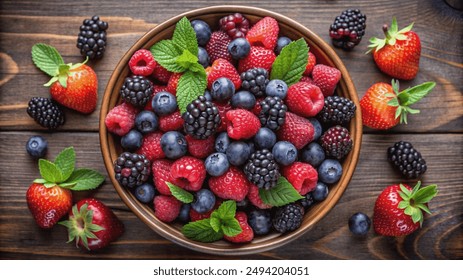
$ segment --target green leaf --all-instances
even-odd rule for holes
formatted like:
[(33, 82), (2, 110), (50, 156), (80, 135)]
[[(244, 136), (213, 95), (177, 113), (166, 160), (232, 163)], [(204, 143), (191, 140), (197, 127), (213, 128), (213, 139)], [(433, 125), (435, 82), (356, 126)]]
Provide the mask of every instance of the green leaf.
[(62, 181), (63, 176), (58, 168), (54, 163), (44, 159), (39, 159), (39, 170), (42, 177), (42, 178), (51, 183), (57, 183)]
[(177, 64), (176, 60), (178, 56), (182, 55), (182, 50), (178, 49), (171, 40), (162, 40), (151, 47), (150, 51), (153, 55), (155, 59), (158, 63), (169, 71), (178, 73), (183, 72), (187, 69)]
[(213, 212), (216, 212), (221, 220), (229, 220), (234, 219), (236, 211), (236, 201), (232, 200), (229, 200), (224, 202)]
[(233, 218), (228, 220), (222, 221), (221, 229), (222, 229), (224, 235), (231, 237), (235, 236), (241, 233), (242, 231), (242, 229), (237, 219)]
[(397, 98), (396, 98), (394, 94), (394, 98), (393, 98), (386, 103), (390, 106), (395, 107), (399, 106), (399, 102)]
[(436, 85), (436, 83), (434, 82), (426, 82), (424, 83), (407, 89), (401, 92), (399, 95), (406, 94), (408, 97), (407, 101), (400, 105), (408, 106), (413, 104), (417, 102), (427, 95)]
[(197, 41), (196, 34), (189, 20), (184, 16), (176, 25), (173, 35), (172, 40), (177, 47), (182, 50), (187, 50), (196, 57), (198, 53), (198, 45)]
[(186, 111), (186, 107), (194, 100), (198, 97), (204, 94), (207, 85), (206, 76), (204, 69), (203, 68), (202, 72), (198, 72), (186, 71), (180, 78), (178, 83), (176, 96), (177, 98), (177, 102), (181, 115)]
[(208, 242), (208, 243), (216, 241), (222, 239), (223, 235), (222, 231), (217, 232), (213, 229), (211, 225), (210, 218), (199, 220), (200, 221), (191, 222), (187, 224), (182, 227), (182, 233), (188, 238), (197, 241), (204, 242)]
[(67, 186), (75, 185), (70, 190), (78, 191), (89, 190), (97, 188), (105, 179), (103, 175), (96, 171), (89, 169), (84, 168), (80, 169), (76, 169), (66, 181), (62, 185)]
[(50, 188), (56, 186), (56, 183), (47, 182), (45, 184), (44, 182), (44, 186), (47, 188)]
[(278, 207), (278, 206), (282, 206), (293, 202), (303, 198), (294, 188), (288, 181), (287, 179), (281, 176), (278, 181), (276, 186), (268, 190), (262, 189), (259, 190), (259, 195), (263, 202), (270, 205)]
[(64, 64), (64, 60), (59, 53), (54, 47), (41, 43), (37, 43), (32, 48), (32, 59), (34, 64), (41, 70), (50, 76), (54, 76), (58, 75), (59, 67), (60, 65)]
[(193, 55), (190, 51), (184, 49), (182, 55), (178, 56), (176, 59), (176, 63), (181, 66), (187, 69), (193, 68), (191, 67), (194, 65), (199, 63), (197, 63), (198, 59), (197, 56)]
[(197, 63), (190, 65), (189, 69), (188, 70), (192, 72), (199, 73), (201, 73), (205, 71), (203, 66), (201, 64)]
[(63, 86), (65, 89), (67, 86), (67, 79), (69, 74), (69, 70), (71, 67), (70, 65), (66, 64), (61, 64), (63, 65), (59, 65), (59, 69), (58, 72), (59, 72), (58, 76), (58, 80), (62, 87)]
[(47, 182), (48, 181), (42, 178), (38, 178), (40, 179), (36, 179), (32, 182), (39, 184), (43, 184)]
[(193, 202), (194, 198), (193, 194), (192, 194), (177, 186), (169, 182), (166, 182), (166, 183), (170, 190), (173, 196), (180, 201), (184, 203), (189, 203)]
[(62, 181), (65, 181), (70, 177), (74, 170), (75, 166), (75, 151), (73, 147), (68, 147), (63, 150), (59, 153), (55, 159), (54, 163), (56, 166), (60, 171), (62, 175)]
[(219, 232), (221, 229), (222, 224), (220, 218), (218, 218), (218, 214), (215, 212), (214, 211), (211, 215), (210, 220), (211, 227), (215, 230), (213, 231)]
[(413, 198), (415, 203), (419, 204), (423, 204), (428, 202), (437, 195), (438, 191), (437, 189), (437, 185), (430, 185), (423, 188), (419, 189), (416, 193)]
[(306, 66), (308, 62), (308, 55), (309, 49), (305, 40), (303, 38), (292, 42), (283, 48), (281, 52), (277, 57), (274, 62), (272, 66), (271, 77), (270, 79), (279, 79), (284, 81), (289, 86), (299, 81), (303, 74), (305, 70)]

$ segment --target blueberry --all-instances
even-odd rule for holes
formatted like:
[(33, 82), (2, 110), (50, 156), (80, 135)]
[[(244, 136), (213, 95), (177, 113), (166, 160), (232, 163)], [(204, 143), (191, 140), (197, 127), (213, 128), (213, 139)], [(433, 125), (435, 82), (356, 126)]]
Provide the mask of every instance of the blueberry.
[(314, 142), (310, 143), (310, 144), (303, 148), (301, 156), (301, 160), (304, 162), (308, 163), (314, 167), (317, 168), (325, 159), (325, 154), (324, 150), (318, 143)]
[(232, 97), (230, 103), (231, 101), (231, 106), (234, 108), (240, 108), (249, 110), (253, 109), (256, 103), (256, 99), (254, 95), (248, 91), (246, 91), (242, 90), (235, 93)]
[(209, 55), (206, 50), (202, 47), (198, 47), (198, 63), (202, 65), (205, 69), (206, 68), (209, 66), (210, 66), (210, 59)]
[(197, 41), (199, 46), (205, 46), (209, 40), (211, 35), (211, 30), (208, 24), (205, 22), (201, 20), (194, 20), (190, 22), (196, 34)]
[(271, 215), (269, 211), (259, 209), (257, 210), (253, 210), (249, 213), (248, 220), (250, 226), (253, 230), (255, 234), (259, 235), (263, 235), (269, 233), (272, 226), (272, 224)]
[(154, 96), (152, 100), (152, 107), (154, 112), (160, 116), (163, 116), (168, 115), (176, 111), (177, 109), (177, 104), (176, 97), (172, 94), (168, 92), (164, 91), (161, 91)]
[(339, 161), (332, 159), (325, 159), (318, 168), (319, 180), (327, 184), (332, 184), (337, 182), (340, 178), (342, 174), (342, 167)]
[(169, 131), (162, 135), (160, 142), (161, 144), (161, 148), (163, 151), (166, 157), (170, 159), (177, 159), (181, 157), (186, 154), (187, 150), (187, 142), (183, 134), (180, 133), (176, 131)]
[(328, 195), (329, 191), (328, 186), (325, 184), (321, 182), (317, 182), (317, 184), (315, 188), (312, 192), (313, 199), (318, 202), (325, 200)]
[(226, 152), (227, 157), (230, 164), (237, 166), (244, 164), (249, 158), (251, 154), (250, 146), (246, 143), (241, 141), (235, 141), (230, 144), (227, 149)]
[(371, 220), (370, 219), (366, 214), (359, 212), (354, 214), (349, 218), (348, 224), (349, 228), (349, 229), (354, 235), (365, 236), (368, 232), (370, 228), (371, 224)]
[(142, 145), (143, 140), (143, 136), (138, 130), (134, 129), (132, 129), (125, 135), (121, 138), (121, 145), (123, 149), (129, 151), (129, 152), (133, 152), (139, 149)]
[(247, 143), (249, 147), (250, 151), (251, 156), (256, 150), (256, 146), (254, 142), (252, 141), (248, 141)]
[(209, 175), (214, 176), (219, 176), (224, 174), (229, 168), (229, 163), (227, 157), (224, 153), (213, 153), (206, 158), (205, 163), (206, 170)]
[(274, 132), (268, 128), (264, 127), (259, 129), (257, 133), (254, 137), (254, 142), (256, 145), (258, 149), (268, 149), (270, 150), (275, 145), (277, 138)]
[(31, 137), (30, 137), (26, 144), (26, 150), (29, 155), (35, 158), (43, 158), (47, 152), (48, 144), (47, 140), (41, 136), (33, 136)]
[(179, 215), (178, 214), (177, 220), (185, 224), (189, 222), (190, 220), (190, 214), (189, 214), (191, 206), (189, 205), (191, 204), (182, 204)]
[(283, 36), (278, 38), (276, 47), (275, 48), (275, 54), (278, 55), (279, 55), (282, 49), (290, 43), (291, 43), (292, 40), (287, 37), (286, 37)]
[(214, 206), (216, 201), (215, 195), (209, 190), (207, 189), (202, 189), (195, 193), (194, 200), (191, 204), (191, 208), (200, 214), (205, 213), (213, 209)]
[(267, 85), (265, 90), (267, 96), (278, 97), (281, 99), (285, 99), (287, 95), (288, 86), (287, 85), (284, 81), (276, 79), (272, 79)]
[(309, 192), (300, 200), (299, 201), (306, 211), (314, 204), (313, 192)]
[(217, 101), (227, 101), (232, 97), (235, 92), (235, 87), (233, 83), (230, 79), (223, 77), (217, 79), (212, 83), (211, 94), (212, 98)]
[(141, 185), (136, 187), (134, 191), (134, 195), (136, 198), (138, 200), (143, 203), (152, 203), (155, 195), (155, 189), (153, 185), (149, 183), (145, 183)]
[(204, 98), (205, 97), (207, 101), (212, 101), (212, 97), (209, 90), (205, 90), (204, 94)]
[(237, 60), (241, 59), (245, 57), (249, 54), (250, 48), (250, 44), (246, 39), (242, 38), (236, 38), (228, 44), (228, 48), (227, 46), (228, 51), (232, 57), (232, 58)]
[(158, 119), (155, 113), (151, 111), (144, 110), (138, 114), (137, 115), (135, 121), (135, 125), (138, 131), (142, 133), (142, 134), (146, 134), (154, 131), (158, 129), (159, 123)]
[(228, 132), (222, 132), (216, 137), (215, 144), (215, 149), (216, 151), (221, 153), (225, 153), (231, 141), (227, 133)]
[(275, 158), (276, 162), (282, 165), (286, 166), (291, 164), (296, 161), (298, 154), (297, 148), (291, 143), (287, 141), (278, 141), (273, 147), (272, 152)]
[(310, 121), (314, 128), (314, 137), (313, 141), (315, 141), (319, 139), (322, 133), (322, 127), (320, 122), (315, 118), (309, 118), (308, 120)]

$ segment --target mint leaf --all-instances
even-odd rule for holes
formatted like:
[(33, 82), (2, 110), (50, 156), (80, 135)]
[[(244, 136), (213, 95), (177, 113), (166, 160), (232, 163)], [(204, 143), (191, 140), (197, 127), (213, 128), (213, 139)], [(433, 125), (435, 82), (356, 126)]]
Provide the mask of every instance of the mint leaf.
[(262, 200), (265, 204), (268, 204), (276, 207), (285, 205), (296, 201), (303, 198), (294, 188), (288, 181), (287, 179), (282, 176), (280, 176), (276, 186), (268, 190), (262, 189), (259, 190), (259, 195)]
[(222, 239), (223, 235), (222, 231), (216, 232), (212, 227), (209, 218), (193, 222), (187, 224), (182, 227), (182, 232), (186, 237), (195, 241), (206, 242), (210, 243), (218, 240)]
[[(193, 55), (190, 51), (184, 49), (182, 55), (178, 56), (176, 59), (176, 63), (182, 67), (187, 68), (185, 69), (189, 69), (194, 65), (199, 63), (197, 63), (198, 59), (197, 56)], [(197, 69), (196, 68), (194, 72), (196, 72)]]
[(96, 171), (89, 169), (81, 168), (83, 169), (76, 169), (67, 180), (59, 185), (62, 187), (66, 187), (72, 190), (78, 191), (89, 190), (97, 188), (103, 182), (105, 178), (103, 175)]
[(176, 25), (173, 35), (172, 40), (175, 45), (180, 49), (184, 50), (188, 50), (189, 52), (195, 56), (197, 56), (198, 52), (198, 45), (197, 41), (196, 34), (189, 20), (184, 16)]
[(42, 177), (42, 178), (51, 183), (57, 183), (62, 181), (63, 176), (58, 168), (54, 163), (44, 159), (39, 159), (39, 170)]
[(190, 65), (189, 69), (188, 70), (192, 72), (199, 73), (203, 72), (205, 71), (203, 66), (201, 64), (197, 63)]
[(178, 56), (182, 55), (182, 50), (178, 49), (175, 45), (171, 40), (162, 40), (151, 47), (150, 50), (153, 55), (155, 59), (158, 63), (169, 71), (178, 73), (183, 72), (188, 69), (177, 64), (176, 60)]
[(192, 203), (194, 198), (192, 194), (177, 186), (169, 182), (166, 182), (166, 183), (170, 190), (173, 196), (180, 201), (184, 203)]
[(276, 58), (272, 66), (272, 70), (271, 72), (270, 79), (278, 79), (282, 80), (289, 86), (299, 81), (303, 74), (305, 70), (306, 66), (308, 62), (308, 55), (309, 49), (305, 40), (303, 38), (292, 42), (283, 48), (280, 54)]
[(415, 103), (422, 99), (424, 97), (435, 87), (436, 83), (434, 82), (426, 82), (424, 83), (405, 90), (398, 95), (401, 95), (405, 93), (405, 96), (407, 96), (407, 101), (400, 105), (404, 105), (407, 106)]
[(218, 214), (215, 212), (214, 211), (211, 215), (210, 220), (210, 224), (214, 231), (219, 232), (221, 229), (222, 223), (220, 219), (219, 217), (218, 219)]
[(222, 221), (222, 223), (221, 228), (224, 234), (225, 235), (231, 237), (235, 236), (241, 233), (242, 231), (242, 229), (237, 219), (234, 218), (232, 219)]
[(73, 147), (68, 147), (59, 153), (55, 159), (54, 163), (56, 166), (60, 171), (62, 175), (62, 181), (65, 181), (70, 177), (74, 170), (75, 166), (75, 151)]
[(229, 220), (234, 219), (236, 211), (236, 202), (233, 200), (229, 200), (224, 202), (213, 212), (217, 213), (218, 217), (222, 220)]
[(60, 65), (64, 64), (64, 60), (59, 53), (55, 48), (49, 45), (39, 43), (32, 46), (32, 59), (34, 64), (41, 70), (50, 76), (54, 76), (58, 75), (58, 70)]
[(207, 85), (206, 77), (206, 73), (204, 69), (198, 72), (186, 71), (180, 78), (178, 83), (176, 96), (177, 98), (177, 102), (181, 115), (186, 111), (186, 106), (194, 100), (201, 95), (203, 95)]

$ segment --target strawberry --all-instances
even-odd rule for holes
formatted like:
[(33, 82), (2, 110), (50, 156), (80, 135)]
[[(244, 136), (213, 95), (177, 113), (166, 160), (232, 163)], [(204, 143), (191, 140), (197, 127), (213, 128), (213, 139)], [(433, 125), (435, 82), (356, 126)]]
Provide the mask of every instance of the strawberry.
[(332, 96), (337, 85), (341, 77), (341, 72), (337, 69), (333, 67), (327, 66), (322, 64), (318, 64), (313, 67), (312, 75), (313, 83), (319, 87), (325, 97)]
[(118, 239), (124, 232), (124, 225), (112, 211), (112, 210), (100, 201), (93, 198), (85, 198), (76, 203), (69, 212), (69, 220), (61, 222), (59, 223), (68, 228), (69, 243), (70, 242), (75, 240), (77, 248), (85, 248), (90, 251), (97, 250), (106, 247), (112, 242)]
[(413, 189), (406, 185), (392, 185), (385, 188), (378, 197), (375, 203), (373, 218), (373, 224), (375, 232), (382, 235), (391, 236), (401, 236), (410, 234), (421, 227), (424, 219), (423, 212), (430, 213), (427, 203), (437, 195), (437, 185), (432, 185), (421, 188), (421, 182), (418, 182)]
[(273, 18), (268, 16), (263, 18), (253, 25), (246, 35), (246, 39), (248, 40), (251, 45), (255, 46), (257, 45), (265, 47), (266, 49), (273, 50), (275, 47), (278, 39), (279, 29), (278, 22)]
[(236, 212), (235, 217), (238, 221), (242, 231), (238, 234), (234, 236), (228, 236), (224, 235), (224, 239), (229, 241), (233, 243), (244, 243), (252, 241), (254, 237), (254, 233), (252, 229), (249, 225), (247, 220), (247, 216), (245, 212), (241, 212), (240, 211)]
[(411, 80), (417, 75), (419, 68), (419, 63), (421, 51), (421, 44), (419, 36), (415, 32), (411, 31), (413, 23), (399, 31), (397, 22), (394, 16), (390, 29), (388, 29), (386, 24), (383, 28), (386, 37), (385, 39), (371, 38), (369, 47), (372, 52), (375, 63), (382, 72), (396, 79)]
[(245, 198), (248, 193), (249, 189), (249, 183), (245, 175), (242, 170), (236, 167), (232, 166), (222, 175), (215, 177), (211, 177), (209, 180), (209, 186), (211, 191), (220, 198), (227, 199), (232, 199), (236, 201), (241, 201)]
[(311, 52), (309, 50), (308, 55), (308, 62), (305, 70), (303, 74), (304, 76), (308, 76), (312, 73), (313, 69), (316, 64), (316, 59), (315, 55)]
[(230, 79), (233, 83), (237, 91), (241, 86), (241, 81), (240, 76), (237, 71), (235, 67), (228, 61), (224, 59), (220, 58), (213, 62), (212, 66), (206, 68), (207, 78), (207, 89), (211, 89), (213, 82), (217, 79), (223, 77)]
[(286, 104), (290, 111), (304, 117), (312, 117), (318, 114), (322, 109), (324, 105), (324, 97), (319, 87), (305, 82), (299, 82), (289, 86), (286, 99)]
[(206, 46), (206, 50), (209, 55), (211, 61), (213, 62), (216, 60), (220, 58), (225, 60), (229, 62), (233, 62), (233, 60), (231, 54), (229, 53), (227, 48), (229, 43), (231, 42), (231, 39), (225, 32), (221, 31), (214, 31), (216, 32), (212, 32), (210, 39), (207, 44)]
[(246, 71), (252, 68), (262, 68), (270, 72), (273, 63), (276, 58), (276, 56), (273, 50), (270, 50), (263, 47), (257, 46), (251, 46), (249, 54), (244, 58), (239, 61), (238, 68), (238, 72), (241, 73)]
[(173, 73), (170, 77), (167, 84), (166, 91), (176, 96), (176, 94), (178, 83), (182, 74), (183, 73)]
[(313, 140), (314, 134), (314, 128), (309, 120), (297, 115), (287, 111), (284, 123), (277, 132), (277, 136), (279, 140), (291, 142), (297, 149), (301, 149), (306, 145)]
[(407, 113), (415, 114), (420, 112), (418, 110), (413, 109), (408, 106), (415, 103), (416, 103), (433, 89), (436, 83), (432, 82), (427, 82), (417, 86), (399, 92), (399, 83), (393, 79), (391, 85), (383, 82), (374, 84), (368, 89), (360, 101), (360, 105), (362, 113), (362, 120), (364, 125), (374, 129), (379, 129), (383, 130), (391, 128), (400, 123), (407, 123)]

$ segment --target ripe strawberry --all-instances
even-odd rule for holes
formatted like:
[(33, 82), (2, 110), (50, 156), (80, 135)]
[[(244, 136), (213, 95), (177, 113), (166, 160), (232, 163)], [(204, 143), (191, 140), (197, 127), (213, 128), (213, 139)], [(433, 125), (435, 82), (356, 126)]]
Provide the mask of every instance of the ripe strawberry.
[(153, 73), (156, 62), (153, 56), (149, 50), (145, 49), (139, 49), (134, 53), (130, 59), (128, 64), (130, 69), (132, 73), (136, 75), (147, 76), (151, 75)]
[(140, 110), (128, 103), (123, 103), (116, 106), (109, 111), (105, 118), (105, 124), (109, 132), (122, 136), (126, 134), (134, 127), (136, 116)]
[(332, 96), (337, 85), (341, 77), (341, 72), (337, 69), (333, 67), (327, 66), (322, 64), (318, 64), (313, 67), (312, 75), (313, 83), (319, 87), (325, 97)]
[(171, 131), (175, 131), (183, 129), (184, 121), (179, 111), (180, 110), (175, 111), (175, 112), (165, 116), (160, 116), (159, 119), (159, 129), (162, 131), (166, 132)]
[(188, 151), (192, 156), (200, 159), (204, 159), (215, 151), (215, 136), (213, 135), (205, 139), (197, 139), (190, 135), (186, 135), (185, 137), (187, 141), (188, 145)]
[(154, 205), (155, 217), (164, 222), (171, 222), (175, 220), (178, 216), (179, 215), (182, 204), (183, 203), (178, 200), (172, 196), (159, 195), (154, 198)]
[(168, 81), (166, 91), (176, 96), (176, 92), (179, 80), (182, 75), (182, 73), (173, 73), (170, 77)]
[(316, 59), (315, 55), (311, 52), (309, 50), (308, 55), (308, 63), (305, 70), (303, 74), (304, 76), (308, 76), (312, 73), (313, 69), (316, 64)]
[(375, 232), (382, 235), (391, 236), (400, 236), (409, 234), (421, 227), (424, 219), (422, 210), (430, 214), (427, 204), (431, 199), (437, 195), (437, 185), (432, 185), (421, 188), (421, 182), (418, 182), (413, 189), (406, 185), (392, 185), (385, 188), (378, 197), (375, 203), (373, 218), (373, 224)]
[(53, 227), (60, 219), (68, 213), (72, 206), (72, 194), (70, 190), (55, 186), (47, 189), (43, 184), (32, 183), (26, 193), (26, 198), (29, 209), (35, 220), (40, 227), (45, 229)]
[(112, 210), (100, 201), (93, 198), (85, 198), (76, 203), (69, 212), (69, 219), (60, 223), (68, 228), (69, 242), (75, 240), (77, 247), (86, 249), (92, 251), (103, 248), (118, 239), (124, 233), (124, 225), (112, 211)]
[(318, 179), (318, 175), (317, 170), (313, 168), (310, 164), (301, 162), (295, 162), (288, 166), (284, 166), (282, 169), (282, 174), (301, 195), (304, 195), (314, 190), (317, 184)]
[(177, 160), (172, 164), (170, 173), (172, 178), (172, 183), (188, 191), (197, 191), (201, 188), (206, 177), (206, 169), (203, 161), (199, 159), (189, 156), (184, 156)]
[(226, 199), (232, 199), (236, 201), (241, 201), (245, 198), (248, 193), (249, 189), (249, 184), (243, 171), (237, 168), (238, 167), (231, 166), (223, 175), (215, 177), (211, 177), (209, 180), (209, 186), (211, 191), (216, 195), (221, 198)]
[(213, 62), (212, 66), (206, 68), (207, 78), (207, 89), (211, 89), (213, 82), (217, 79), (223, 77), (230, 79), (233, 83), (237, 91), (241, 86), (241, 81), (240, 76), (237, 71), (235, 67), (228, 61), (224, 59), (220, 58)]
[(153, 161), (152, 166), (153, 181), (157, 191), (161, 194), (164, 195), (172, 195), (170, 189), (166, 183), (167, 182), (173, 182), (170, 171), (173, 163), (172, 161), (165, 159), (160, 159), (162, 160), (157, 160)]
[(230, 138), (237, 140), (242, 139), (247, 139), (253, 137), (257, 133), (261, 126), (260, 119), (251, 112), (247, 110), (241, 109), (235, 109), (227, 112), (226, 114), (227, 128), (227, 132)]
[(394, 78), (406, 80), (411, 80), (417, 75), (419, 68), (419, 63), (421, 51), (421, 45), (419, 37), (415, 32), (411, 31), (414, 23), (399, 31), (395, 16), (392, 21), (391, 27), (388, 31), (387, 24), (382, 28), (386, 36), (385, 39), (372, 38), (369, 45), (370, 51), (373, 51), (373, 57), (376, 64), (382, 72)]
[(229, 241), (233, 243), (244, 243), (252, 241), (254, 237), (254, 233), (252, 229), (249, 225), (247, 220), (247, 216), (245, 212), (238, 211), (237, 213), (236, 211), (235, 218), (237, 219), (242, 230), (242, 232), (237, 235), (232, 237), (224, 235), (224, 239)]
[(392, 80), (392, 85), (385, 83), (377, 83), (372, 85), (366, 92), (360, 101), (360, 105), (362, 113), (362, 120), (364, 125), (374, 129), (378, 129), (385, 130), (393, 127), (400, 123), (407, 123), (407, 113), (414, 114), (419, 113), (419, 110), (412, 109), (408, 106), (417, 102), (427, 94), (434, 88), (435, 84), (434, 82), (427, 82), (417, 86), (399, 92), (399, 82)]
[(258, 46), (256, 45), (262, 46), (270, 50), (274, 50), (278, 39), (279, 29), (278, 22), (273, 18), (268, 16), (263, 18), (253, 25), (246, 35), (246, 39), (249, 41), (252, 46)]
[(286, 99), (286, 104), (290, 111), (304, 117), (312, 117), (318, 114), (322, 109), (324, 105), (324, 97), (319, 87), (308, 83), (303, 82), (299, 82), (289, 86)]
[(273, 50), (267, 49), (263, 47), (257, 46), (251, 46), (249, 54), (244, 58), (239, 61), (238, 68), (238, 72), (241, 73), (246, 71), (252, 68), (262, 68), (270, 72), (273, 63), (276, 58), (276, 56)]
[(303, 147), (313, 140), (314, 134), (314, 128), (309, 120), (297, 115), (287, 111), (284, 123), (277, 132), (277, 136), (279, 140), (284, 141), (288, 141), (292, 143), (297, 149), (301, 149)]
[(272, 205), (266, 204), (263, 202), (259, 195), (259, 188), (255, 185), (251, 183), (249, 185), (249, 191), (247, 195), (248, 200), (252, 203), (251, 204), (260, 209), (267, 209), (272, 208)]
[(144, 155), (151, 162), (155, 160), (165, 158), (165, 155), (161, 147), (160, 141), (163, 134), (162, 132), (156, 131), (158, 132), (153, 132), (146, 135), (144, 135), (142, 145), (137, 151), (138, 152), (135, 153)]
[(206, 46), (206, 50), (209, 55), (211, 61), (213, 62), (218, 59), (221, 58), (229, 62), (233, 62), (233, 60), (231, 54), (229, 53), (227, 48), (229, 43), (231, 42), (231, 39), (225, 32), (221, 31), (214, 31), (216, 32), (212, 32), (210, 39), (207, 44)]

